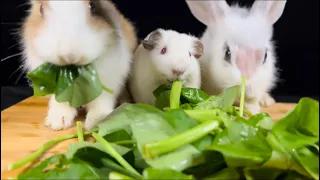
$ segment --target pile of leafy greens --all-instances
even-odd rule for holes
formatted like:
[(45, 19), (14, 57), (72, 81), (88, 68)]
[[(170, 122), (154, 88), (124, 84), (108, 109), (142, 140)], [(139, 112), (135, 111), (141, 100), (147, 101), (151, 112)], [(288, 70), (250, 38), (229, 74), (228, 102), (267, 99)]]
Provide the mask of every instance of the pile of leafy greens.
[[(199, 89), (183, 88), (180, 81), (175, 81), (172, 86), (162, 85), (154, 91), (157, 102), (155, 107), (143, 104), (123, 104), (114, 110), (97, 128), (87, 132), (83, 132), (81, 122), (77, 122), (78, 133), (66, 136), (59, 137), (48, 142), (36, 152), (25, 158), (10, 165), (9, 170), (21, 167), (37, 158), (51, 146), (61, 141), (72, 138), (79, 138), (79, 143), (70, 144), (67, 153), (52, 156), (20, 174), (17, 179), (167, 179), (245, 179), (249, 180), (260, 179), (277, 180), (288, 179), (318, 179), (319, 172), (319, 102), (309, 98), (302, 98), (294, 109), (276, 123), (272, 119), (268, 114), (264, 113), (253, 115), (243, 108), (244, 86), (233, 86), (217, 96), (209, 96)], [(240, 108), (233, 105), (238, 96), (241, 88), (241, 97)], [(94, 136), (94, 141), (84, 140), (89, 136)]]
[(105, 87), (100, 81), (98, 74), (94, 68), (91, 64), (80, 66), (69, 65), (67, 66), (59, 66), (49, 63), (45, 63), (40, 66), (33, 71), (27, 74), (27, 76), (32, 82), (35, 97), (36, 96), (43, 96), (51, 94), (55, 94), (55, 99), (59, 102), (69, 102), (70, 106), (75, 107), (79, 107), (86, 104), (90, 102), (96, 98), (102, 93), (103, 89), (110, 93), (113, 93), (113, 91)]

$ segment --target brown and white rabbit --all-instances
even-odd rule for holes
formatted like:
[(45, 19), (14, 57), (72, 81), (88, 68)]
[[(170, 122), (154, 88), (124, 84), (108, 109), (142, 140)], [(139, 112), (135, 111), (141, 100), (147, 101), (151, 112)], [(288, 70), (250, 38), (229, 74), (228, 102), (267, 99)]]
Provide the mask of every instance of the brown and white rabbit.
[(229, 6), (226, 1), (185, 1), (194, 16), (207, 27), (201, 39), (204, 45), (204, 54), (201, 58), (200, 63), (202, 71), (202, 88), (209, 94), (217, 94), (227, 88), (241, 83), (241, 76), (245, 75), (247, 80), (246, 91), (245, 108), (255, 114), (260, 112), (261, 105), (266, 106), (273, 104), (276, 101), (271, 97), (269, 93), (275, 86), (277, 79), (276, 57), (274, 47), (272, 40), (273, 30), (273, 25), (281, 16), (285, 8), (286, 0), (279, 1), (255, 1), (250, 9), (233, 5)]
[[(114, 109), (118, 97), (124, 86), (125, 81), (128, 76), (130, 69), (132, 54), (137, 45), (137, 41), (135, 29), (129, 20), (128, 20), (120, 13), (112, 2), (104, 0), (65, 0), (61, 1), (53, 0), (31, 0), (31, 9), (27, 17), (24, 21), (22, 31), (22, 42), (24, 57), (24, 65), (27, 72), (31, 71), (44, 63), (50, 63), (58, 65), (69, 65), (67, 64), (82, 65), (92, 63), (97, 70), (101, 81), (104, 85), (113, 90), (113, 94), (104, 91), (98, 98), (85, 105), (87, 112), (85, 124), (85, 128), (90, 129), (96, 125)], [(73, 125), (77, 113), (77, 109), (70, 106), (69, 103), (60, 103), (55, 100), (55, 96), (51, 95), (48, 112), (45, 122), (45, 126), (49, 126), (54, 130), (58, 130), (67, 128)]]

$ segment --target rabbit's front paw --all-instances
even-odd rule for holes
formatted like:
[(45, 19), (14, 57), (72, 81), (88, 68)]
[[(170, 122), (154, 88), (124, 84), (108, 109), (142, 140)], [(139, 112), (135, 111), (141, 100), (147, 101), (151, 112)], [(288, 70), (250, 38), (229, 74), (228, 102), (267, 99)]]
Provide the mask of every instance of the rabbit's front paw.
[(262, 98), (259, 102), (260, 105), (264, 107), (267, 107), (277, 102), (275, 100), (269, 93), (265, 93)]
[(114, 108), (115, 102), (116, 104), (116, 99), (112, 96), (103, 92), (98, 98), (91, 102), (87, 105), (87, 114), (85, 122), (85, 129), (88, 130), (89, 130), (96, 126), (112, 112)]
[(261, 107), (260, 107), (259, 103), (255, 102), (253, 103), (249, 103), (245, 104), (245, 109), (251, 112), (253, 115), (256, 114), (260, 113), (260, 111)]
[(57, 102), (52, 105), (49, 108), (48, 116), (47, 116), (44, 124), (48, 127), (52, 127), (50, 128), (54, 130), (59, 130), (66, 129), (72, 126), (75, 118), (77, 114), (77, 110), (75, 108), (69, 107), (64, 104), (60, 104)]

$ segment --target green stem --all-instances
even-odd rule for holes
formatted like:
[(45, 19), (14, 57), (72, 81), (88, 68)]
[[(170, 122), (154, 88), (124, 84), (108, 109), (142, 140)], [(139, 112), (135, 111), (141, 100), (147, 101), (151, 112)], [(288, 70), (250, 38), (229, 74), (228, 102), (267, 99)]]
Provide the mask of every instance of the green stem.
[(81, 121), (77, 121), (76, 123), (77, 127), (77, 131), (78, 137), (79, 142), (83, 142), (84, 140), (83, 132), (82, 123)]
[(111, 94), (115, 93), (114, 92), (114, 91), (108, 88), (103, 84), (101, 82), (102, 87), (105, 91), (110, 93)]
[(126, 180), (132, 180), (134, 179), (130, 177), (119, 173), (117, 172), (110, 172), (109, 177), (109, 179)]
[(215, 118), (217, 115), (217, 114), (216, 110), (184, 110), (186, 114), (187, 114), (192, 118), (196, 120), (197, 122), (202, 123), (208, 120), (209, 119)]
[(108, 153), (110, 155), (114, 158), (125, 168), (133, 173), (138, 175), (141, 176), (121, 155), (118, 154), (114, 148), (110, 145), (108, 141), (107, 141), (102, 137), (100, 136), (96, 133), (92, 133), (92, 136), (103, 145), (105, 149)]
[(199, 139), (210, 133), (214, 129), (219, 127), (219, 121), (215, 120), (208, 120), (188, 130), (164, 140), (152, 143), (146, 144), (143, 147), (143, 151), (146, 157), (146, 158), (151, 159), (162, 154), (175, 150), (183, 146), (198, 140)]
[(136, 142), (137, 141), (129, 140), (125, 140), (121, 141), (117, 141), (112, 143), (120, 145), (127, 144), (135, 144)]
[(170, 108), (173, 109), (179, 108), (180, 104), (180, 97), (182, 86), (182, 81), (175, 81), (174, 83), (173, 81), (172, 87), (170, 93)]
[(243, 117), (244, 105), (245, 92), (246, 86), (246, 80), (245, 76), (242, 76), (242, 83), (241, 90), (240, 105), (240, 113), (239, 111), (240, 117)]
[[(69, 135), (61, 136), (53, 139), (47, 142), (43, 145), (35, 152), (24, 158), (14, 163), (9, 164), (8, 169), (10, 171), (21, 167), (28, 163), (32, 162), (33, 161), (42, 155), (42, 153), (46, 151), (53, 146), (58, 143), (66, 140), (75, 138), (79, 135), (77, 134), (71, 134)], [(96, 131), (99, 129), (93, 129), (91, 130), (84, 133), (86, 135), (92, 134), (91, 133)]]
[[(249, 117), (249, 118), (253, 116), (251, 112), (244, 108), (243, 107), (243, 112), (247, 114)], [(240, 108), (239, 107), (235, 107), (236, 110), (240, 112)]]

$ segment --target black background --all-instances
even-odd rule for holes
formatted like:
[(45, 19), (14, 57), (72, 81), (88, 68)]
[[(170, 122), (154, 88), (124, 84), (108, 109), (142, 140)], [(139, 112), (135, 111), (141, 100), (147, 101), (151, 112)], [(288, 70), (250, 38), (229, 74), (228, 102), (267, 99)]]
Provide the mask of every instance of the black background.
[[(281, 75), (280, 77), (282, 81), (272, 93), (277, 96), (301, 96), (318, 97), (319, 85), (319, 56), (318, 52), (319, 46), (319, 0), (288, 0), (283, 14), (274, 27), (274, 37), (277, 47), (276, 51), (278, 56), (278, 66), (281, 70)], [(147, 34), (159, 27), (167, 29), (173, 29), (180, 32), (189, 33), (200, 36), (206, 27), (194, 18), (183, 0), (158, 1), (152, 0), (147, 1), (131, 0), (114, 0), (119, 10), (128, 18), (133, 21), (138, 31), (138, 35), (140, 39), (144, 38)], [(1, 2), (1, 59), (20, 52), (16, 37), (11, 34), (16, 33), (20, 26), (22, 19), (26, 14), (29, 5), (26, 4), (27, 0), (6, 0)], [(19, 56), (1, 62), (1, 86), (27, 86), (24, 76), (20, 71), (16, 71), (20, 64), (21, 57)], [(241, 0), (240, 4), (251, 6), (253, 0), (249, 1), (245, 1)], [(233, 1), (226, 1), (229, 3), (235, 2)]]

